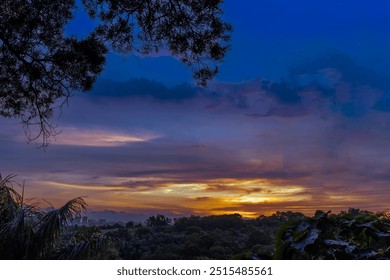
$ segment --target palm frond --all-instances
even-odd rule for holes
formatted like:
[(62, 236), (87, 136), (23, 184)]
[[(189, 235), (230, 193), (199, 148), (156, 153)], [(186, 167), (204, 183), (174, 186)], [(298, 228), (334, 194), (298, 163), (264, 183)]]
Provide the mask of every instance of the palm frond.
[(8, 259), (22, 259), (25, 255), (30, 242), (32, 231), (28, 229), (28, 224), (26, 228), (26, 221), (28, 214), (29, 208), (21, 207), (18, 212), (14, 219), (4, 224), (3, 225), (0, 231), (0, 247), (2, 248), (0, 256), (5, 257)]
[(12, 183), (12, 178), (16, 176), (10, 175), (3, 179), (0, 173), (0, 225), (11, 221), (17, 216), (18, 210), (22, 203), (22, 197), (18, 193), (18, 192), (14, 190)]
[(100, 255), (101, 255), (107, 252), (107, 250), (112, 244), (111, 238), (104, 234), (97, 233), (99, 234), (93, 234), (90, 238), (83, 240), (79, 241), (68, 248), (64, 252), (59, 258), (60, 259), (76, 260), (79, 259), (98, 259)]
[(61, 234), (63, 227), (69, 225), (74, 218), (78, 216), (82, 212), (86, 211), (87, 205), (82, 197), (78, 197), (69, 201), (63, 206), (57, 209), (52, 210), (45, 214), (40, 223), (37, 230), (35, 238), (35, 246), (33, 249), (34, 252), (38, 252), (40, 256), (38, 257), (43, 257), (49, 249), (53, 248), (54, 244), (59, 238)]

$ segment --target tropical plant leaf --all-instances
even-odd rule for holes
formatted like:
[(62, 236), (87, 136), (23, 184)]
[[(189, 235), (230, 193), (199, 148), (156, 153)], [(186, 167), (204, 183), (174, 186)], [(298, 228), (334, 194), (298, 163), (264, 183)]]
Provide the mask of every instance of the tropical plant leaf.
[(300, 242), (295, 242), (291, 244), (292, 247), (302, 252), (303, 252), (308, 245), (311, 245), (315, 243), (319, 236), (320, 232), (320, 230), (316, 229), (310, 229), (312, 230), (308, 231), (304, 238), (299, 241)]
[(98, 234), (93, 234), (90, 238), (80, 241), (76, 243), (65, 251), (58, 259), (93, 259), (98, 258), (98, 256), (104, 254), (107, 250), (112, 244), (111, 239), (107, 235), (96, 233)]
[(40, 257), (42, 257), (47, 253), (48, 249), (52, 248), (54, 242), (59, 239), (61, 232), (62, 228), (67, 225), (77, 216), (82, 212), (86, 210), (86, 204), (83, 198), (78, 197), (69, 201), (63, 206), (57, 209), (48, 212), (42, 219), (38, 227), (35, 238), (35, 246), (34, 251), (39, 253)]
[(330, 246), (328, 247), (333, 247), (340, 248), (340, 247), (346, 251), (346, 253), (352, 253), (356, 248), (356, 246), (355, 245), (351, 245), (349, 242), (337, 240), (324, 240), (325, 245)]
[(12, 184), (12, 180), (16, 175), (11, 175), (7, 176), (3, 179), (0, 173), (0, 225), (7, 222), (12, 221), (17, 214), (20, 206), (22, 202), (22, 197), (14, 189)]

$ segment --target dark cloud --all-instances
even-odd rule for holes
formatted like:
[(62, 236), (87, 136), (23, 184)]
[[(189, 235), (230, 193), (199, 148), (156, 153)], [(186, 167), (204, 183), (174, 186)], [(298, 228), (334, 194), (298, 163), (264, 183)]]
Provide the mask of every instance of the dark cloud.
[(162, 83), (146, 79), (131, 79), (125, 82), (100, 79), (102, 80), (98, 80), (91, 94), (93, 96), (116, 97), (128, 97), (151, 98), (161, 101), (180, 101), (193, 98), (197, 96), (197, 89), (188, 84), (185, 83), (171, 87), (168, 87)]
[(385, 93), (381, 98), (372, 108), (378, 111), (386, 112), (390, 112), (390, 95), (389, 93)]
[(276, 103), (270, 103), (267, 109), (261, 113), (255, 112), (248, 113), (247, 116), (253, 118), (260, 118), (272, 116), (287, 118), (301, 117), (311, 114), (330, 114), (339, 113), (346, 118), (360, 118), (372, 110), (386, 112), (390, 111), (390, 99), (387, 92), (390, 90), (390, 79), (387, 78), (355, 62), (353, 58), (341, 52), (330, 52), (325, 55), (307, 63), (292, 67), (289, 72), (289, 75), (279, 82), (271, 81), (262, 81), (260, 86), (267, 96), (276, 101)]
[(338, 78), (344, 81), (352, 83), (369, 85), (373, 87), (386, 88), (390, 88), (390, 83), (388, 79), (375, 72), (356, 63), (353, 58), (344, 53), (336, 51), (329, 51), (327, 54), (312, 61), (301, 65), (290, 68), (290, 77), (293, 81), (303, 83), (306, 78), (306, 83), (311, 83), (330, 87), (332, 82), (337, 82)]
[(276, 82), (264, 81), (262, 84), (262, 89), (264, 90), (272, 96), (279, 102), (277, 103), (292, 105), (298, 104), (301, 102), (302, 98), (299, 94), (300, 88), (297, 88), (292, 84), (285, 82)]
[[(372, 90), (383, 91), (390, 87), (386, 79), (372, 71), (368, 70), (354, 62), (353, 58), (341, 53), (333, 52), (317, 59), (312, 62), (291, 68), (289, 75), (279, 82), (267, 80), (254, 80), (236, 84), (220, 83), (214, 83), (207, 89), (200, 89), (187, 84), (183, 84), (172, 87), (168, 87), (162, 83), (145, 79), (133, 79), (123, 82), (108, 80), (99, 80), (90, 96), (95, 97), (101, 97), (105, 99), (120, 98), (136, 98), (140, 100), (148, 99), (176, 103), (181, 101), (202, 102), (204, 110), (225, 110), (229, 108), (235, 108), (245, 111), (251, 111), (246, 113), (248, 117), (255, 118), (275, 116), (285, 118), (303, 117), (312, 114), (317, 114), (320, 110), (337, 111), (348, 118), (359, 118), (371, 109), (385, 111), (389, 107), (385, 98), (380, 99), (380, 93), (372, 94)], [(262, 104), (262, 112), (253, 112)]]

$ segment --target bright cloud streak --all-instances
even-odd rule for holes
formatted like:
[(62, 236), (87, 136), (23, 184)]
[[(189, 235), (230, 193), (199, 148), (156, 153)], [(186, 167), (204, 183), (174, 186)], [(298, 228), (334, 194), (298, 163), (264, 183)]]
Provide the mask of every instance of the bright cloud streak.
[(90, 130), (92, 129), (86, 129), (67, 127), (63, 129), (63, 133), (51, 144), (60, 145), (82, 146), (97, 147), (113, 147), (125, 145), (129, 143), (140, 142), (147, 142), (155, 139), (160, 137), (159, 135), (152, 133), (141, 133), (129, 134), (106, 130), (100, 129)]

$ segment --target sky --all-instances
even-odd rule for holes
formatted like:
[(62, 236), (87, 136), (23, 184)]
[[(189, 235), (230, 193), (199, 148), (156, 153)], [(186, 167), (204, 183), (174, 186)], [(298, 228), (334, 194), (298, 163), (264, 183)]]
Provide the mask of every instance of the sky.
[[(247, 218), (279, 211), (297, 211), (312, 215), (318, 209), (336, 212), (353, 207), (374, 211), (390, 209), (390, 55), (389, 14), (390, 2), (377, 0), (367, 1), (252, 0), (240, 1), (226, 0), (224, 6), (224, 19), (233, 25), (231, 48), (224, 61), (219, 66), (219, 74), (204, 88), (197, 87), (192, 79), (192, 72), (175, 58), (163, 53), (147, 57), (110, 54), (103, 72), (90, 93), (75, 93), (56, 121), (60, 132), (46, 149), (37, 149), (34, 143), (28, 143), (22, 127), (17, 120), (0, 119), (0, 175), (17, 174), (15, 181), (25, 183), (25, 195), (44, 204), (46, 200), (57, 206), (76, 196), (83, 196), (89, 206), (89, 215), (113, 220), (141, 219), (157, 213), (173, 216), (239, 213)], [(82, 11), (77, 11), (75, 19), (67, 26), (67, 33), (82, 37), (87, 34), (93, 24), (87, 21)]]

